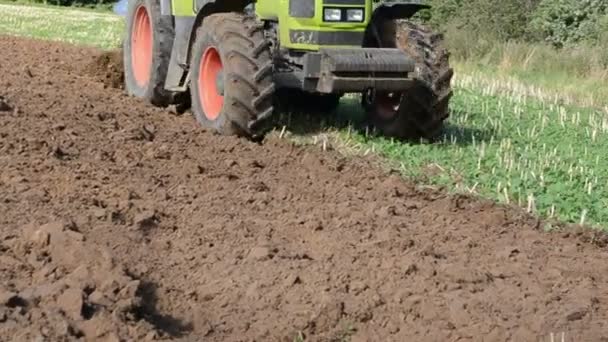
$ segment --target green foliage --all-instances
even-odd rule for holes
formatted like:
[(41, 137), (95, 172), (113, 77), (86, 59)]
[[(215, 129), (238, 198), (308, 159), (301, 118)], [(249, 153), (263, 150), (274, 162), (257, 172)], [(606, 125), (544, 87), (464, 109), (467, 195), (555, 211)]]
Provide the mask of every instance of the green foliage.
[(483, 32), (502, 40), (515, 39), (522, 38), (526, 32), (525, 24), (529, 19), (531, 12), (539, 0), (504, 0), (500, 1), (490, 0), (433, 0), (430, 22), (436, 26), (443, 27), (449, 25), (479, 33)]
[(608, 0), (543, 0), (538, 7), (534, 14), (533, 20), (529, 23), (529, 31), (536, 38), (540, 40), (545, 40), (558, 47), (587, 40), (596, 41), (600, 38), (601, 34), (607, 30)]
[(557, 47), (570, 46), (580, 42), (594, 42), (603, 41), (608, 43), (608, 0), (504, 0), (500, 1), (490, 0), (432, 0), (433, 9), (422, 17), (434, 26), (444, 30), (451, 30), (456, 29), (483, 35), (501, 41), (515, 40), (522, 41), (542, 41), (547, 42)]
[(434, 144), (406, 144), (378, 137), (351, 134), (347, 138), (356, 149), (364, 151), (369, 150), (379, 153), (395, 163), (404, 174), (425, 183), (437, 184), (459, 192), (473, 193), (505, 203), (518, 205), (534, 213), (572, 223), (590, 223), (605, 226), (608, 222), (608, 163), (602, 157), (608, 147), (608, 119), (603, 111), (573, 106), (561, 106), (559, 99), (535, 99), (526, 95), (524, 90), (494, 81), (487, 82), (475, 76), (466, 76), (456, 83), (456, 95), (452, 104), (452, 117), (441, 142)]

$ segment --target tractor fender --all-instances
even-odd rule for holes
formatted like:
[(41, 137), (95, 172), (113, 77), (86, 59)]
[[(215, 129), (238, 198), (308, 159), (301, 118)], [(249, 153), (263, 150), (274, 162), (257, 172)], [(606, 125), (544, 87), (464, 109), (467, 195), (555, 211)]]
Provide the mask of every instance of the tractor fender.
[(214, 0), (197, 0), (193, 2), (195, 9), (195, 13), (200, 13), (198, 12), (206, 6), (209, 5), (213, 6), (217, 6), (217, 2), (218, 3), (222, 1)]
[(189, 34), (189, 38), (186, 63), (190, 63), (190, 51), (196, 37), (196, 32), (202, 23), (204, 18), (212, 14), (219, 13), (234, 12), (243, 11), (246, 6), (254, 0), (196, 0), (194, 3), (194, 11), (196, 15), (194, 22)]
[(417, 0), (401, 1), (398, 0), (394, 1), (386, 1), (377, 6), (374, 11), (373, 16), (380, 16), (384, 18), (392, 20), (397, 19), (406, 19), (410, 18), (414, 15), (421, 10), (431, 8), (431, 6), (427, 4), (423, 4), (421, 0)]
[(191, 52), (192, 46), (196, 38), (196, 31), (206, 17), (212, 14), (238, 11), (242, 11), (254, 0), (195, 0), (193, 3), (193, 10), (196, 16), (189, 16), (185, 17), (175, 16), (175, 37), (169, 69), (165, 86), (166, 89), (177, 91), (185, 91), (187, 87), (188, 68), (191, 58)]

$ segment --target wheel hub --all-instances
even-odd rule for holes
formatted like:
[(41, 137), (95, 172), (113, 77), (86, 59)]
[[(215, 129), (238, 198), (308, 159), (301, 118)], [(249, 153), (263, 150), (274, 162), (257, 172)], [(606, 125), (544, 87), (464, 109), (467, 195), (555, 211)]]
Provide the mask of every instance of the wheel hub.
[(198, 84), (199, 96), (204, 114), (208, 120), (214, 120), (218, 118), (221, 112), (223, 106), (225, 89), (223, 67), (219, 51), (213, 47), (209, 47), (204, 52), (200, 62)]

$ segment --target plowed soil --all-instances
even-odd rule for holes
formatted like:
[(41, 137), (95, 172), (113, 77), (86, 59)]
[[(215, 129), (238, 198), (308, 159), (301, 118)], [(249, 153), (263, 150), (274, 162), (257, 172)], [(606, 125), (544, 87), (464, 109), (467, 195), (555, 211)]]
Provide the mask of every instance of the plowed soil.
[(271, 138), (260, 144), (203, 132), (189, 114), (179, 116), (128, 97), (113, 85), (111, 71), (91, 74), (91, 63), (102, 61), (98, 51), (53, 43), (0, 36), (0, 341), (115, 341), (138, 340), (237, 341), (549, 341), (608, 341), (608, 251), (604, 235), (570, 229), (546, 234), (543, 223), (518, 210), (479, 200), (421, 188), (373, 166), (371, 160), (351, 159), (314, 147), (296, 147), (285, 139)]

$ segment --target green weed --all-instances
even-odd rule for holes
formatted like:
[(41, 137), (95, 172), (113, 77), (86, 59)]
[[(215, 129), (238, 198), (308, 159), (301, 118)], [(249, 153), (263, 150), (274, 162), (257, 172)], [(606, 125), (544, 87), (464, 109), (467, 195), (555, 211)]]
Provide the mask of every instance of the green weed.
[(406, 144), (393, 140), (362, 134), (346, 134), (343, 130), (339, 133), (343, 139), (348, 140), (352, 148), (364, 153), (371, 151), (386, 157), (398, 166), (405, 175), (423, 182), (447, 187), (455, 191), (476, 194), (510, 204), (516, 204), (535, 214), (574, 223), (608, 224), (608, 161), (602, 156), (608, 148), (608, 110), (602, 110), (569, 106), (547, 100), (543, 101), (514, 92), (507, 96), (492, 87), (478, 87), (474, 81), (458, 79), (456, 83), (456, 93), (452, 105), (452, 116), (440, 141), (434, 144)]

